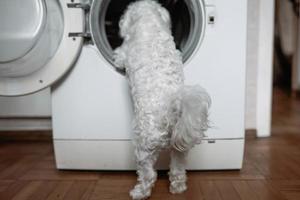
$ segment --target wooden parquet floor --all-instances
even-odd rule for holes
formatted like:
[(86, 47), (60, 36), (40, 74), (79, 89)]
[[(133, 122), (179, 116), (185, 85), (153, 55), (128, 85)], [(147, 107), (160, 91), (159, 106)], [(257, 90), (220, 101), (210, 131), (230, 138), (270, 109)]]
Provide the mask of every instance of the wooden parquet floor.
[[(276, 89), (274, 93), (272, 132), (272, 137), (257, 139), (252, 131), (248, 131), (246, 137), (246, 145), (243, 169), (239, 171), (211, 171), (189, 172), (188, 191), (179, 195), (171, 195), (168, 191), (168, 183), (166, 172), (161, 172), (150, 200), (274, 200), (300, 200), (300, 99), (291, 99), (286, 93)], [(11, 140), (10, 135), (16, 138), (17, 133), (0, 133), (0, 200), (6, 200), (10, 199), (17, 200), (51, 200), (55, 199), (80, 200), (129, 200), (128, 191), (134, 185), (136, 176), (134, 172), (57, 171), (55, 167), (54, 155), (51, 141), (44, 138), (39, 141), (38, 137), (32, 137), (31, 133), (26, 133), (21, 137), (28, 137), (34, 139), (15, 139)]]

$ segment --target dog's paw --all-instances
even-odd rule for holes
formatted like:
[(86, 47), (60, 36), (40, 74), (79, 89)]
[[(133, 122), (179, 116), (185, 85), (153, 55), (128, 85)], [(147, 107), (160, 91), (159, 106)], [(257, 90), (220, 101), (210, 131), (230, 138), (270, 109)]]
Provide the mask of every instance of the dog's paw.
[(176, 194), (181, 193), (187, 190), (187, 187), (186, 182), (181, 182), (173, 181), (175, 182), (171, 182), (169, 189), (169, 190), (172, 194)]
[(114, 50), (113, 56), (113, 60), (115, 67), (117, 67), (118, 70), (125, 70), (125, 65), (126, 55), (122, 48), (120, 47), (118, 47), (118, 48)]
[(186, 182), (187, 180), (186, 174), (184, 173), (178, 174), (174, 174), (170, 172), (169, 171), (169, 175), (170, 185), (169, 190), (172, 194), (176, 194), (184, 192), (187, 188)]
[(131, 196), (133, 200), (143, 200), (148, 198), (151, 194), (151, 189), (144, 189), (141, 184), (137, 184), (130, 192), (130, 196)]

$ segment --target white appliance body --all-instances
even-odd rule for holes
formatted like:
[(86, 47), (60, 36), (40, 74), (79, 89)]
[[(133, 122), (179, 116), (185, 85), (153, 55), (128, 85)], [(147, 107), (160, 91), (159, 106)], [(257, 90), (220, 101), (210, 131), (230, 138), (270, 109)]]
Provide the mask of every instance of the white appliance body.
[[(115, 70), (102, 47), (108, 44), (97, 38), (97, 31), (91, 24), (97, 25), (96, 20), (101, 20), (101, 15), (92, 15), (94, 6), (105, 5), (109, 2), (114, 2), (117, 9), (123, 1), (93, 1), (88, 21), (84, 11), (89, 9), (88, 0), (29, 0), (25, 3), (20, 0), (1, 0), (0, 5), (0, 21), (3, 26), (0, 32), (0, 95), (14, 96), (32, 93), (49, 86), (52, 88), (52, 103), (53, 139), (57, 169), (103, 170), (135, 170), (133, 150), (131, 121), (133, 114), (131, 98), (126, 78)], [(198, 145), (190, 151), (187, 160), (187, 168), (192, 170), (223, 169), (238, 169), (242, 167), (244, 144), (245, 95), (246, 43), (246, 30), (247, 0), (182, 0), (189, 8), (190, 17), (201, 16), (201, 35), (198, 22), (193, 21), (194, 32), (185, 46), (198, 47), (193, 51), (185, 51), (190, 53), (184, 67), (186, 83), (190, 85), (199, 84), (208, 91), (212, 99), (212, 106), (210, 112), (211, 127), (207, 132), (207, 137)], [(168, 168), (168, 151), (161, 153), (157, 168), (162, 169)], [(22, 17), (22, 13), (34, 19), (26, 24), (17, 17)], [(83, 39), (91, 35), (94, 44)], [(193, 10), (193, 6), (198, 6), (198, 10)], [(17, 7), (22, 2), (23, 7)], [(98, 31), (104, 29), (97, 27)]]
[[(74, 67), (61, 83), (52, 89), (52, 102), (54, 143), (57, 167), (61, 169), (124, 170), (131, 170), (135, 169), (133, 150), (131, 122), (133, 114), (129, 88), (125, 77), (115, 71), (94, 45), (84, 45), (81, 53)], [(247, 0), (236, 0), (226, 1), (216, 0), (205, 2), (207, 22), (203, 41), (194, 55), (185, 65), (186, 84), (199, 84), (208, 90), (212, 98), (212, 106), (210, 112), (210, 118), (212, 125), (202, 143), (191, 150), (187, 159), (187, 168), (192, 170), (223, 169), (240, 169), (242, 165), (244, 146), (245, 75), (246, 59), (246, 26)], [(168, 152), (163, 152), (156, 167), (162, 169), (168, 168)], [(210, 16), (215, 16), (215, 21), (214, 25), (208, 22)]]

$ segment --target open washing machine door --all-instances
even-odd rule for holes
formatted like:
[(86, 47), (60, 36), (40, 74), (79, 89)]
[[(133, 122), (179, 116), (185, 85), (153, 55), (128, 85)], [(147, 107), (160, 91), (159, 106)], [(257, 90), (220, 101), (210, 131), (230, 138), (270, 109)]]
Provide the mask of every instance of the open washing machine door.
[[(172, 22), (172, 31), (177, 48), (182, 51), (183, 60), (186, 64), (191, 59), (202, 42), (205, 30), (206, 18), (205, 5), (203, 0), (158, 0), (170, 13)], [(111, 66), (114, 66), (113, 61), (113, 50), (122, 44), (122, 39), (119, 35), (119, 21), (122, 15), (129, 4), (136, 0), (111, 0), (103, 1), (93, 0), (91, 6), (89, 16), (89, 28), (93, 42), (104, 58)]]
[[(83, 44), (84, 36), (91, 36), (93, 43), (95, 44), (101, 55), (112, 67), (113, 65), (113, 49), (121, 45), (122, 40), (119, 36), (118, 22), (125, 9), (132, 0), (111, 0), (105, 1), (91, 0), (29, 0), (25, 1), (17, 0), (2, 0), (0, 3), (0, 24), (1, 28), (0, 35), (0, 95), (5, 96), (15, 96), (28, 94), (36, 92), (50, 86), (62, 77), (72, 66), (80, 52)], [(178, 48), (182, 50), (184, 62), (188, 61), (194, 54), (199, 46), (203, 38), (205, 26), (205, 6), (202, 0), (182, 0), (178, 1), (172, 0), (165, 1), (161, 0), (160, 3), (168, 9), (171, 15), (172, 21), (172, 31)]]
[(83, 43), (83, 39), (79, 37), (69, 37), (74, 33), (79, 33), (84, 32), (84, 13), (82, 9), (75, 9), (71, 8), (70, 4), (74, 4), (73, 0), (13, 0), (1, 0), (0, 3), (0, 89), (0, 95), (7, 96), (13, 96), (29, 94), (40, 90), (51, 85), (63, 76), (70, 68), (80, 52)]

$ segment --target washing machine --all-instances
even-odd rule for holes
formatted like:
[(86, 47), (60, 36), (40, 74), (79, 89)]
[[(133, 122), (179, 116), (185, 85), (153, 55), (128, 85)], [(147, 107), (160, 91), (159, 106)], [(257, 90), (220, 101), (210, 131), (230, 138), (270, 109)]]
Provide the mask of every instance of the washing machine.
[[(118, 33), (118, 22), (130, 0), (19, 0), (0, 0), (0, 94), (6, 96), (24, 95), (36, 92), (51, 86), (53, 136), (56, 164), (58, 169), (103, 170), (135, 170), (132, 140), (132, 122), (133, 111), (128, 84), (123, 72), (115, 68), (112, 59), (113, 50), (123, 42)], [(162, 5), (169, 10), (172, 20), (172, 31), (177, 47), (182, 51), (183, 55), (186, 84), (198, 84), (207, 89), (212, 99), (210, 114), (211, 128), (207, 131), (207, 135), (201, 143), (191, 150), (187, 158), (187, 168), (193, 170), (240, 169), (242, 165), (244, 145), (246, 43), (246, 26), (247, 0), (161, 0)], [(162, 153), (157, 164), (158, 169), (168, 168), (168, 151)]]

